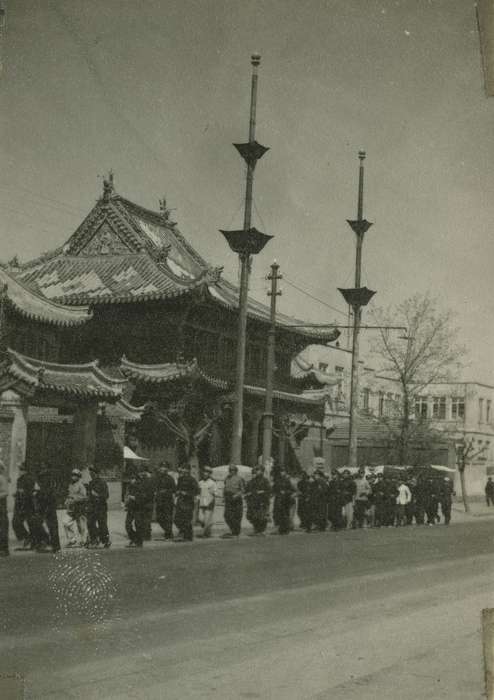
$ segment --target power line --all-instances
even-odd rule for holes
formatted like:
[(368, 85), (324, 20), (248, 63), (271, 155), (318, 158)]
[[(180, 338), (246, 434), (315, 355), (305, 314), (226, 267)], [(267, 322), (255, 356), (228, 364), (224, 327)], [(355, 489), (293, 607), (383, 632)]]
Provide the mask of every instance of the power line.
[(292, 282), (284, 275), (283, 280), (287, 284), (300, 292), (310, 298), (320, 303), (330, 309), (346, 317), (347, 316), (347, 312), (342, 311), (306, 291)]
[(0, 188), (9, 191), (15, 191), (20, 190), (27, 193), (36, 198), (41, 200), (45, 200), (55, 205), (59, 208), (61, 207), (68, 211), (66, 213), (78, 214), (84, 212), (85, 210), (81, 208), (73, 206), (59, 200), (49, 197), (46, 195), (37, 193), (23, 186), (19, 185), (9, 185), (1, 184)]

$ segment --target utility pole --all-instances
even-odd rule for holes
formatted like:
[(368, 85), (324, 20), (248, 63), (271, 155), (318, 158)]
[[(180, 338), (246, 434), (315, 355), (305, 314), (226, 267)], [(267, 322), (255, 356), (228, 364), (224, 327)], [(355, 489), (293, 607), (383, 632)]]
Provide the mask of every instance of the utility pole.
[(366, 155), (364, 151), (359, 151), (359, 175), (357, 220), (346, 220), (356, 235), (355, 287), (351, 289), (339, 289), (345, 300), (353, 308), (353, 327), (352, 350), (349, 439), (348, 466), (357, 468), (357, 461), (358, 433), (356, 421), (358, 409), (359, 387), (358, 365), (359, 361), (359, 335), (361, 323), (361, 309), (368, 304), (375, 292), (361, 286), (362, 247), (365, 233), (373, 225), (363, 218), (364, 170), (364, 162)]
[(262, 462), (264, 467), (268, 466), (272, 453), (273, 410), (273, 393), (275, 362), (276, 332), (276, 303), (277, 297), (283, 293), (277, 289), (277, 282), (282, 279), (282, 275), (278, 275), (279, 267), (278, 263), (274, 261), (271, 266), (271, 272), (267, 279), (271, 281), (271, 290), (267, 292), (270, 297), (270, 326), (268, 331), (267, 348), (266, 379), (265, 410), (263, 417), (263, 439)]
[(221, 230), (231, 249), (239, 255), (240, 271), (239, 306), (235, 395), (230, 464), (235, 465), (241, 464), (243, 424), (243, 396), (245, 372), (246, 340), (248, 294), (249, 278), (251, 263), (251, 256), (258, 254), (272, 237), (259, 231), (251, 226), (253, 193), (254, 172), (257, 162), (269, 148), (260, 145), (255, 139), (258, 72), (261, 57), (255, 53), (251, 57), (252, 72), (251, 83), (251, 97), (249, 127), (249, 139), (248, 143), (233, 144), (247, 165), (244, 213), (244, 225), (242, 230), (227, 231)]

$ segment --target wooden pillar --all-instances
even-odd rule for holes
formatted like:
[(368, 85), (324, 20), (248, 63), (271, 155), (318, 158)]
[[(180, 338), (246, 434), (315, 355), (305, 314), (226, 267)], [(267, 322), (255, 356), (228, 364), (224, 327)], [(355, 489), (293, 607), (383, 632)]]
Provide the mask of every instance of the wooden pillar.
[(74, 431), (72, 457), (72, 468), (85, 469), (90, 465), (94, 464), (95, 451), (96, 445), (96, 433), (97, 411), (98, 406), (96, 402), (81, 403), (75, 410), (73, 420)]
[(249, 443), (249, 464), (252, 468), (257, 465), (260, 452), (259, 445), (259, 429), (261, 421), (263, 417), (263, 411), (257, 410), (251, 413)]
[(17, 479), (19, 475), (19, 466), (25, 461), (26, 455), (27, 429), (27, 413), (28, 407), (26, 401), (13, 391), (9, 390), (1, 394), (0, 401), (1, 422), (0, 427), (0, 438), (1, 458), (6, 467), (9, 480), (9, 489), (12, 494), (15, 490)]

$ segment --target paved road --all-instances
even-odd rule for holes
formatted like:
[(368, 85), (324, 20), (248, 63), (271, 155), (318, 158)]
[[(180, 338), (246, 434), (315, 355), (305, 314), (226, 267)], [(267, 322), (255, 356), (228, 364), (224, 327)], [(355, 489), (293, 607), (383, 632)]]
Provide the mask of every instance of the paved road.
[(482, 694), (482, 673), (479, 625), (481, 608), (494, 607), (493, 572), (494, 523), (484, 521), (447, 527), (389, 529), (331, 534), (316, 534), (163, 545), (163, 549), (68, 553), (61, 557), (20, 555), (0, 562), (0, 672), (25, 675), (27, 698), (81, 698), (220, 699), (349, 700), (443, 698), (450, 700), (478, 700)]

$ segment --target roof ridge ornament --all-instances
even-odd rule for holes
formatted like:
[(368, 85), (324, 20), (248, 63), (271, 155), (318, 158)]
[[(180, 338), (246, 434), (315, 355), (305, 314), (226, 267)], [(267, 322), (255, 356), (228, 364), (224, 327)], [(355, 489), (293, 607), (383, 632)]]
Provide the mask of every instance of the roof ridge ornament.
[(114, 174), (112, 169), (110, 169), (108, 174), (108, 178), (103, 178), (103, 202), (107, 204), (115, 194), (114, 185)]
[(161, 247), (155, 254), (155, 259), (157, 264), (161, 265), (166, 263), (169, 256), (170, 251), (172, 247), (170, 243)]
[(219, 282), (224, 269), (224, 266), (209, 266), (206, 272), (206, 279), (207, 283), (212, 284), (216, 284)]
[(166, 225), (172, 227), (172, 228), (176, 226), (177, 222), (171, 220), (170, 216), (172, 211), (176, 211), (176, 208), (168, 208), (167, 203), (166, 197), (164, 195), (163, 198), (159, 200), (160, 213), (163, 220)]

